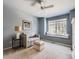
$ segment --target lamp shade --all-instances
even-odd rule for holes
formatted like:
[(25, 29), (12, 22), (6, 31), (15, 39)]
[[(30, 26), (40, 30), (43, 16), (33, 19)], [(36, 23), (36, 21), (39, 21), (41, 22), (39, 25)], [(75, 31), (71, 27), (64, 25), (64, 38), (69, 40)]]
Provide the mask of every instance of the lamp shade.
[(15, 30), (16, 32), (20, 32), (21, 30), (21, 26), (15, 26)]

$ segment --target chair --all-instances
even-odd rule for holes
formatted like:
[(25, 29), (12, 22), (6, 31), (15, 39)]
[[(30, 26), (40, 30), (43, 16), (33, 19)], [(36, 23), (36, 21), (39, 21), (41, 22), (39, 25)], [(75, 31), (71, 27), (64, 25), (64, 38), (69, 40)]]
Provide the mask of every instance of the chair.
[(33, 46), (35, 41), (38, 40), (40, 40), (40, 36), (35, 34), (34, 36), (30, 36), (30, 37), (26, 34), (22, 33), (20, 37), (21, 41), (21, 46), (23, 46), (25, 48)]

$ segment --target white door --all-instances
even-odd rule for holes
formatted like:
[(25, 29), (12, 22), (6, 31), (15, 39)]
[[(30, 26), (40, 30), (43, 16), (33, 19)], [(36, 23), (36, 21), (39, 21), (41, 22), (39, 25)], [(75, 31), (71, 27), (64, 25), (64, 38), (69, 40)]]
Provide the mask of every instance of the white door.
[(75, 18), (72, 18), (72, 55), (73, 59), (75, 59)]

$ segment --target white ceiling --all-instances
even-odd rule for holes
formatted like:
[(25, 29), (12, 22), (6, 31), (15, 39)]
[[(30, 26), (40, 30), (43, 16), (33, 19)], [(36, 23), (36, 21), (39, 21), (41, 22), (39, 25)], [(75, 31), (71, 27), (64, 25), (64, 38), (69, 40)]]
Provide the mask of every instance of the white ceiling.
[(46, 4), (45, 2), (46, 6), (48, 4), (52, 4), (55, 6), (52, 8), (50, 8), (42, 10), (40, 9), (40, 5), (38, 4), (34, 5), (36, 6), (31, 6), (31, 5), (33, 1), (25, 0), (4, 0), (3, 3), (15, 8), (19, 9), (20, 10), (30, 14), (31, 15), (38, 17), (49, 17), (63, 14), (68, 13), (71, 9), (75, 8), (75, 0), (45, 0)]

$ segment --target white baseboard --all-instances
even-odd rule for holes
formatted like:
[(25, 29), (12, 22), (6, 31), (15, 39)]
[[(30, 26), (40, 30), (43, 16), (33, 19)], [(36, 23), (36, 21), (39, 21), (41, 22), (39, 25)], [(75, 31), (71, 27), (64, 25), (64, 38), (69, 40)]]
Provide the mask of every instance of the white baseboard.
[(3, 50), (11, 49), (13, 47), (7, 47), (9, 48), (4, 48)]

